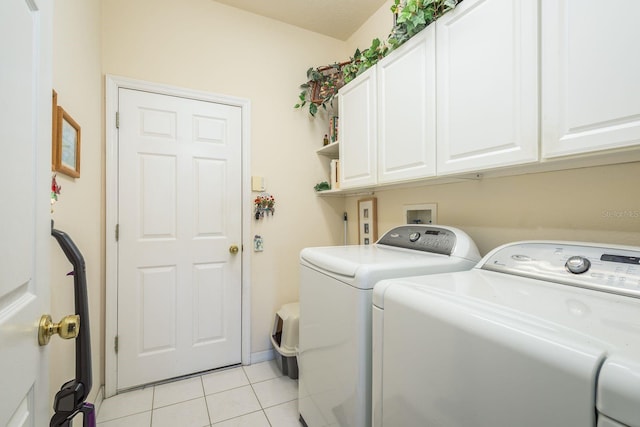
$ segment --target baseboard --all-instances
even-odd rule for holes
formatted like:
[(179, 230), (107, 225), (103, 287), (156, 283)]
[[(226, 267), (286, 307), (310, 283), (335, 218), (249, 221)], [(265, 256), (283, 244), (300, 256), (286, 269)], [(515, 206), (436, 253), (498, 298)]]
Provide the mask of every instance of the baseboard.
[(101, 385), (99, 388), (94, 400), (93, 405), (94, 403), (96, 418), (101, 406), (101, 405), (104, 400), (104, 386)]
[(251, 353), (250, 359), (250, 363), (253, 364), (262, 362), (274, 359), (274, 350), (272, 349), (268, 350), (259, 352)]

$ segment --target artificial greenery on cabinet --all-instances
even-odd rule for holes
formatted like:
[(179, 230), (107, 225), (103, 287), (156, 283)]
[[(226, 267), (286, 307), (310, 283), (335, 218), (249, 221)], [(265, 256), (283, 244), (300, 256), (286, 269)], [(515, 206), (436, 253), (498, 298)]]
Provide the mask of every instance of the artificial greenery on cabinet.
[(394, 18), (394, 23), (387, 40), (383, 41), (377, 38), (373, 39), (371, 45), (363, 50), (357, 49), (349, 60), (319, 67), (312, 67), (307, 70), (307, 81), (300, 86), (301, 90), (298, 101), (293, 108), (301, 108), (308, 106), (310, 115), (315, 116), (321, 106), (325, 111), (332, 102), (339, 89), (376, 63), (429, 25), (445, 13), (454, 7), (463, 0), (395, 0), (390, 10)]

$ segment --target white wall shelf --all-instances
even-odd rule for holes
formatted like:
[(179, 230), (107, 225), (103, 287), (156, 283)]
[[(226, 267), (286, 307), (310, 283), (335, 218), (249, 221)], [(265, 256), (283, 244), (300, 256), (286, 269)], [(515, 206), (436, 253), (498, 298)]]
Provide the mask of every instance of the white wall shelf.
[(339, 141), (336, 141), (320, 148), (316, 150), (317, 155), (322, 155), (330, 158), (335, 159), (339, 158)]

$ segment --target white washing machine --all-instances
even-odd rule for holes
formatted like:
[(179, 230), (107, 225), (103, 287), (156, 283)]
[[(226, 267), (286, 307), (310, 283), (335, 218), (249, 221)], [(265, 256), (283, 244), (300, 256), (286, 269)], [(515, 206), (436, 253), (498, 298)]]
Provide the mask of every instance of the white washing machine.
[(332, 426), (370, 427), (371, 423), (371, 312), (373, 287), (379, 280), (394, 277), (465, 270), (472, 268), (480, 258), (475, 244), (467, 234), (456, 228), (442, 226), (406, 225), (389, 230), (375, 245), (320, 247), (303, 249), (300, 256), (301, 264), (299, 337), (299, 405), (300, 419), (309, 427)]
[(521, 427), (586, 426), (640, 426), (640, 248), (565, 242), (522, 242), (503, 246), (492, 251), (474, 269), (465, 272), (382, 281), (375, 287), (373, 301), (374, 365), (373, 426)]

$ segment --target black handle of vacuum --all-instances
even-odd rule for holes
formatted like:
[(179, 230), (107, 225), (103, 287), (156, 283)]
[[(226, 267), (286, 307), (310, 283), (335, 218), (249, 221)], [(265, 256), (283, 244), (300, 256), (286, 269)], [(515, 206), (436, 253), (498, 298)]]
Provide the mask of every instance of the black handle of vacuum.
[(85, 401), (92, 387), (91, 356), (90, 329), (85, 261), (80, 251), (73, 241), (65, 232), (52, 228), (51, 232), (52, 236), (56, 239), (69, 261), (73, 265), (74, 285), (74, 301), (76, 314), (80, 316), (80, 324), (79, 333), (75, 340), (75, 347), (76, 379), (69, 383), (74, 383), (74, 388), (80, 393), (81, 401)]

